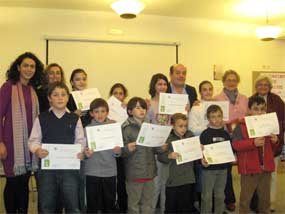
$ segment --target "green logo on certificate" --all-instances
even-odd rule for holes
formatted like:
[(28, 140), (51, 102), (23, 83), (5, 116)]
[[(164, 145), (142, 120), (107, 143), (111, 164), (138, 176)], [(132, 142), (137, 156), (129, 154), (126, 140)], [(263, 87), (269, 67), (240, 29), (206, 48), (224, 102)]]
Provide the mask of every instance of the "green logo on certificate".
[(45, 161), (44, 159), (44, 167), (49, 167), (50, 166), (50, 162), (47, 158)]
[(96, 142), (91, 142), (91, 148), (92, 150), (96, 150)]
[(179, 155), (177, 160), (179, 161), (177, 162), (182, 162), (182, 157), (183, 156)]
[(80, 101), (78, 104), (78, 108), (81, 109), (83, 109), (83, 105)]
[(207, 157), (207, 160), (209, 164), (212, 163), (213, 163), (213, 161), (211, 157)]
[(143, 144), (144, 142), (144, 137), (142, 135), (139, 139), (139, 143)]
[(250, 129), (250, 135), (253, 136), (255, 135), (255, 130), (254, 129)]
[(165, 112), (165, 106), (161, 106), (160, 109), (161, 112)]

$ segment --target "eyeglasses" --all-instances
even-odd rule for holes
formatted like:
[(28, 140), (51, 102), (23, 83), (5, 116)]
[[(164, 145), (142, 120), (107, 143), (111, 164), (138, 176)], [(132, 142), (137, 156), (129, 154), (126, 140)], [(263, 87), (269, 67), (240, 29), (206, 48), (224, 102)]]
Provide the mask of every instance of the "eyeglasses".
[(267, 84), (257, 84), (257, 87), (269, 87), (271, 85)]
[(239, 81), (236, 79), (226, 79), (225, 82), (229, 82), (236, 83)]

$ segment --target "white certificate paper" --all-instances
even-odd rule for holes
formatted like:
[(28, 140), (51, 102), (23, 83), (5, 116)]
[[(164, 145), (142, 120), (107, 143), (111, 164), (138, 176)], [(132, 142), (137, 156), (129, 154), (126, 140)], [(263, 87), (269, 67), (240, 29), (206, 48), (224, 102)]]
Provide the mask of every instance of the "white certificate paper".
[(201, 149), (200, 141), (200, 137), (198, 135), (197, 137), (193, 137), (175, 141), (172, 142), (172, 144), (174, 152), (176, 152), (180, 154), (179, 158), (177, 159), (176, 160), (177, 165), (178, 165), (192, 161), (199, 159), (200, 159), (203, 157)]
[(113, 96), (111, 96), (107, 101), (109, 107), (109, 111), (108, 118), (117, 122), (119, 122), (123, 123), (128, 117), (128, 115), (126, 110), (127, 109), (122, 107), (122, 102), (121, 102), (116, 98)]
[(232, 150), (230, 141), (222, 141), (224, 142), (215, 143), (207, 145), (204, 145), (204, 147), (203, 154), (209, 165), (214, 164), (220, 164), (224, 163), (233, 162), (235, 161), (235, 157)]
[(112, 149), (117, 146), (122, 147), (123, 147), (123, 141), (122, 134), (121, 123), (110, 123), (112, 124), (107, 124), (103, 125), (86, 127), (86, 133), (88, 145), (88, 147), (96, 152), (106, 150)]
[(172, 115), (176, 113), (180, 113), (187, 114), (187, 111), (185, 110), (186, 106), (189, 102), (188, 95), (184, 94), (176, 94), (164, 93), (160, 93), (159, 102), (159, 114), (165, 114)]
[(147, 123), (143, 123), (140, 130), (136, 143), (138, 145), (149, 147), (158, 147), (164, 145), (169, 135), (172, 128), (171, 126), (166, 126), (158, 125)]
[(87, 89), (79, 91), (72, 91), (71, 93), (73, 97), (77, 107), (77, 109), (83, 110), (81, 111), (89, 110), (90, 104), (94, 99), (98, 98), (102, 97), (101, 96), (97, 88), (89, 88), (91, 89)]
[(206, 112), (207, 112), (208, 107), (212, 105), (216, 105), (220, 106), (223, 112), (223, 120), (225, 121), (229, 121), (229, 101), (204, 101), (202, 102), (203, 108), (204, 113), (205, 111), (205, 119), (207, 120)]
[(41, 169), (49, 170), (56, 169), (68, 169), (79, 170), (80, 168), (80, 159), (77, 158), (78, 153), (82, 152), (81, 151), (81, 144), (42, 144), (42, 149), (46, 149), (49, 153), (46, 157), (41, 160)]
[(279, 125), (277, 115), (274, 111), (273, 113), (263, 114), (264, 115), (249, 116), (245, 117), (245, 121), (249, 137), (249, 138), (253, 138), (267, 136), (271, 134), (279, 134), (280, 130), (279, 129)]

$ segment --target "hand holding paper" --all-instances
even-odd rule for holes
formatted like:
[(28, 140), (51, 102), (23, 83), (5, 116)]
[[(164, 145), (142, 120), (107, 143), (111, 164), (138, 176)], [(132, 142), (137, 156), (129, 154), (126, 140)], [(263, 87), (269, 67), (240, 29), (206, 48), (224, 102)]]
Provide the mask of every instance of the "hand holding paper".
[(148, 147), (159, 147), (163, 145), (166, 141), (169, 135), (172, 128), (171, 126), (164, 126), (147, 123), (143, 123), (142, 125), (135, 144)]
[(280, 131), (279, 129), (279, 125), (277, 115), (274, 111), (273, 113), (269, 113), (260, 115), (249, 116), (245, 117), (245, 121), (249, 137), (250, 138), (262, 137), (272, 135), (270, 134), (274, 134), (278, 135)]
[(181, 140), (173, 141), (172, 144), (174, 152), (176, 152), (180, 156), (176, 159), (177, 165), (203, 158), (202, 157), (202, 153), (200, 145), (200, 141), (199, 137), (192, 137), (190, 138), (183, 139)]
[(188, 103), (190, 107), (188, 96), (189, 95), (181, 94), (174, 94), (164, 93), (160, 93), (159, 102), (159, 114), (167, 114), (171, 115), (176, 113), (180, 113), (187, 114), (186, 107)]

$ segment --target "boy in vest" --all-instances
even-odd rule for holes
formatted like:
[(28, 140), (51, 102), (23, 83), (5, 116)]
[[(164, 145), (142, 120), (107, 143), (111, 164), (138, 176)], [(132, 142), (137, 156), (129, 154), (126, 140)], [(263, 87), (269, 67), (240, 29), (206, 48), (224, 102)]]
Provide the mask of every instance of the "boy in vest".
[[(51, 107), (48, 111), (41, 113), (34, 123), (32, 131), (29, 140), (29, 147), (31, 152), (36, 154), (37, 157), (42, 158), (46, 157), (48, 155), (48, 151), (42, 148), (41, 149), (41, 144), (81, 144), (82, 152), (86, 144), (82, 124), (80, 118), (75, 113), (69, 112), (66, 107), (69, 97), (69, 91), (66, 85), (62, 83), (53, 83), (48, 90), (48, 98)], [(57, 200), (59, 197), (59, 193), (62, 197), (64, 202), (65, 213), (79, 213), (79, 196), (78, 192), (79, 186), (79, 170), (46, 170), (40, 169), (38, 173), (38, 182), (39, 208), (42, 213), (56, 213), (56, 208)], [(75, 158), (83, 159), (83, 153), (81, 152)]]

